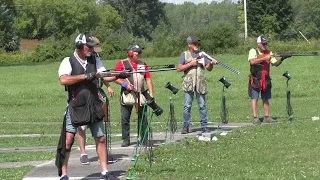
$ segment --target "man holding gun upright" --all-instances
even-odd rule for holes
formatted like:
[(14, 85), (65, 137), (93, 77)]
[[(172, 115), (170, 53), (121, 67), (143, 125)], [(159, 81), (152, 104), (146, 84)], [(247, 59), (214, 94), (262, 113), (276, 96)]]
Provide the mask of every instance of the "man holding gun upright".
[(260, 92), (261, 94), (261, 98), (263, 102), (264, 116), (263, 122), (268, 123), (277, 122), (270, 117), (269, 100), (271, 97), (271, 87), (272, 87), (270, 75), (269, 76), (270, 70), (270, 63), (275, 67), (279, 66), (286, 57), (283, 57), (279, 60), (276, 59), (271, 51), (267, 50), (267, 46), (268, 42), (266, 39), (261, 36), (257, 37), (257, 47), (250, 49), (249, 53), (248, 60), (250, 64), (250, 69), (248, 93), (251, 99), (251, 103), (253, 118), (253, 124), (260, 124), (261, 122), (258, 116), (257, 109), (257, 105)]
[[(192, 103), (195, 93), (197, 99), (200, 117), (200, 121), (202, 132), (211, 132), (207, 126), (207, 113), (206, 106), (205, 95), (208, 91), (206, 84), (205, 71), (212, 71), (214, 64), (217, 64), (217, 61), (215, 60), (210, 61), (207, 57), (201, 57), (199, 54), (198, 44), (200, 40), (197, 36), (189, 36), (187, 39), (187, 44), (188, 50), (183, 52), (180, 57), (177, 69), (178, 72), (184, 72), (182, 83), (182, 87), (184, 91), (184, 102), (183, 117), (184, 121), (183, 124), (183, 128), (180, 134), (185, 134), (189, 133), (189, 128), (191, 120), (191, 111)], [(203, 62), (201, 64), (199, 60), (203, 58)]]

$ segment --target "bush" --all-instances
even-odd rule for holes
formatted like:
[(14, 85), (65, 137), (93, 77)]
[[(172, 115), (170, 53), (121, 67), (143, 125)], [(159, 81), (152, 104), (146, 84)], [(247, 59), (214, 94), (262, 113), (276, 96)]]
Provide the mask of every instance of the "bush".
[[(97, 37), (98, 37), (101, 43), (101, 46), (103, 50), (100, 54), (103, 60), (104, 59), (122, 59), (127, 57), (127, 51), (128, 47), (137, 44), (145, 48), (147, 47), (147, 43), (146, 39), (134, 37), (131, 33), (129, 33), (122, 29), (119, 30), (114, 32), (111, 30), (103, 32), (98, 33), (100, 34), (92, 32), (94, 33), (91, 34)], [(102, 34), (108, 34), (105, 36), (99, 36)]]
[(6, 65), (21, 64), (25, 63), (28, 58), (28, 55), (24, 53), (16, 52), (9, 53), (1, 52), (0, 53), (0, 65)]
[[(131, 34), (124, 31), (118, 31), (113, 33), (107, 33), (109, 36), (101, 36), (93, 34), (100, 39), (103, 51), (100, 54), (103, 60), (112, 59), (122, 59), (127, 57), (127, 48), (131, 45), (138, 44), (145, 48), (143, 52), (143, 58), (150, 57), (179, 57), (181, 53), (186, 50), (186, 37), (195, 33), (190, 32), (190, 34), (178, 34), (168, 31), (159, 31), (153, 34), (153, 42), (148, 42), (143, 38), (135, 38)], [(39, 44), (33, 52), (29, 52), (21, 53), (22, 52), (6, 53), (0, 50), (0, 65), (21, 64), (37, 62), (45, 62), (62, 61), (63, 58), (71, 55), (75, 48), (75, 44), (74, 40), (78, 33), (76, 33), (68, 37), (58, 40), (54, 38), (46, 39), (43, 44)], [(247, 54), (251, 48), (256, 48), (256, 37), (249, 37), (247, 41), (241, 40), (243, 37), (235, 37), (230, 34), (232, 30), (227, 27), (222, 28), (225, 34), (219, 34), (223, 32), (215, 31), (201, 31), (198, 36), (201, 40), (200, 48), (210, 54), (220, 54), (224, 53), (233, 54)], [(311, 44), (305, 41), (296, 41), (294, 40), (286, 42), (283, 41), (269, 40), (269, 49), (275, 52), (295, 52), (301, 53), (319, 51), (320, 47), (319, 40), (312, 39), (314, 40), (310, 40)]]
[(172, 31), (170, 27), (162, 24), (154, 31), (152, 44), (153, 50), (153, 55), (157, 57), (167, 57), (178, 56), (181, 52), (186, 50), (186, 38), (191, 35), (197, 36), (201, 39), (200, 46), (201, 50), (205, 51), (210, 54), (217, 53), (224, 53), (226, 52), (233, 53), (234, 49), (236, 49), (240, 39), (236, 35), (236, 31), (232, 25), (224, 23), (219, 23), (208, 27), (204, 27), (198, 31), (191, 29), (187, 31), (180, 32), (179, 34)]
[(163, 23), (161, 23), (156, 29), (153, 33), (152, 36), (153, 40), (151, 44), (152, 48), (152, 55), (155, 57), (168, 57), (179, 56), (183, 50), (184, 51), (186, 48), (186, 38), (191, 34), (195, 34), (191, 32), (193, 30), (189, 30), (187, 33), (183, 32), (177, 33), (172, 30), (171, 27)]
[[(239, 40), (237, 36), (236, 30), (233, 25), (226, 23), (217, 23), (215, 25), (203, 28), (199, 31), (199, 36), (201, 40), (201, 48), (205, 51), (212, 54), (215, 53), (220, 53), (218, 54), (224, 53), (228, 51), (229, 50), (235, 49), (239, 43)], [(229, 51), (230, 52), (232, 53), (232, 51)]]
[(74, 50), (74, 40), (70, 38), (65, 38), (58, 40), (54, 38), (49, 38), (48, 40), (47, 38), (43, 44), (38, 44), (35, 50), (28, 59), (29, 62), (47, 62), (62, 61), (63, 57), (70, 56)]

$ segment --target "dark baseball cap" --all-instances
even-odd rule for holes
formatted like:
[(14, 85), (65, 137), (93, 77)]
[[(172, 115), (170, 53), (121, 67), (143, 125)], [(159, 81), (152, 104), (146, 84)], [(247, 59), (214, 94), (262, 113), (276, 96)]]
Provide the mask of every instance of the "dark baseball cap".
[(187, 39), (187, 43), (190, 44), (197, 43), (201, 40), (197, 37), (195, 36), (189, 36)]
[(131, 46), (127, 49), (132, 51), (134, 52), (138, 52), (141, 53), (144, 48), (142, 48), (138, 45), (134, 45), (132, 46)]
[(93, 47), (97, 45), (97, 41), (96, 43), (93, 38), (89, 33), (85, 32), (84, 33), (80, 33), (75, 40), (76, 44), (77, 42), (81, 42), (81, 43), (91, 47)]

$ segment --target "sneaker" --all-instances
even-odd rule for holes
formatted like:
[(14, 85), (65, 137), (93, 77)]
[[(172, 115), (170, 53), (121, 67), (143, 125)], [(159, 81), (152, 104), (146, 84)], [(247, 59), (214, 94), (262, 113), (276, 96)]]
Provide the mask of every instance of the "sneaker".
[(60, 180), (69, 180), (69, 177), (66, 175), (62, 176), (61, 175)]
[(277, 122), (277, 121), (268, 116), (269, 117), (264, 117), (264, 118), (263, 122), (266, 123), (272, 123)]
[(202, 127), (202, 133), (210, 133), (211, 131), (208, 127), (204, 127), (203, 129)]
[(126, 147), (130, 146), (130, 140), (128, 139), (124, 139), (121, 145), (121, 147)]
[(86, 165), (90, 164), (90, 162), (87, 154), (83, 154), (82, 156), (81, 154), (80, 161), (82, 165)]
[(109, 172), (108, 172), (104, 175), (101, 174), (100, 179), (101, 180), (118, 180), (120, 179), (114, 176)]
[(253, 124), (261, 124), (261, 122), (259, 118), (255, 117), (253, 120)]
[(185, 134), (189, 133), (189, 127), (187, 126), (188, 127), (183, 127), (183, 130), (182, 128), (181, 134)]

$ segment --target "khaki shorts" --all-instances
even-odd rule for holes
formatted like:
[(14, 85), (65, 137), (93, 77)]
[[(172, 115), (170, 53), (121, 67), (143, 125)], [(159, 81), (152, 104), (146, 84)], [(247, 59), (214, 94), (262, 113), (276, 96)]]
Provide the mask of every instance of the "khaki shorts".
[[(90, 129), (93, 137), (100, 137), (105, 136), (105, 132), (104, 128), (103, 121), (101, 121), (97, 122), (91, 123), (87, 125)], [(74, 127), (71, 122), (70, 111), (69, 113), (69, 108), (67, 108), (66, 117), (66, 131), (70, 133), (76, 134), (77, 132), (77, 127)], [(84, 131), (86, 128), (84, 129), (83, 127)]]

